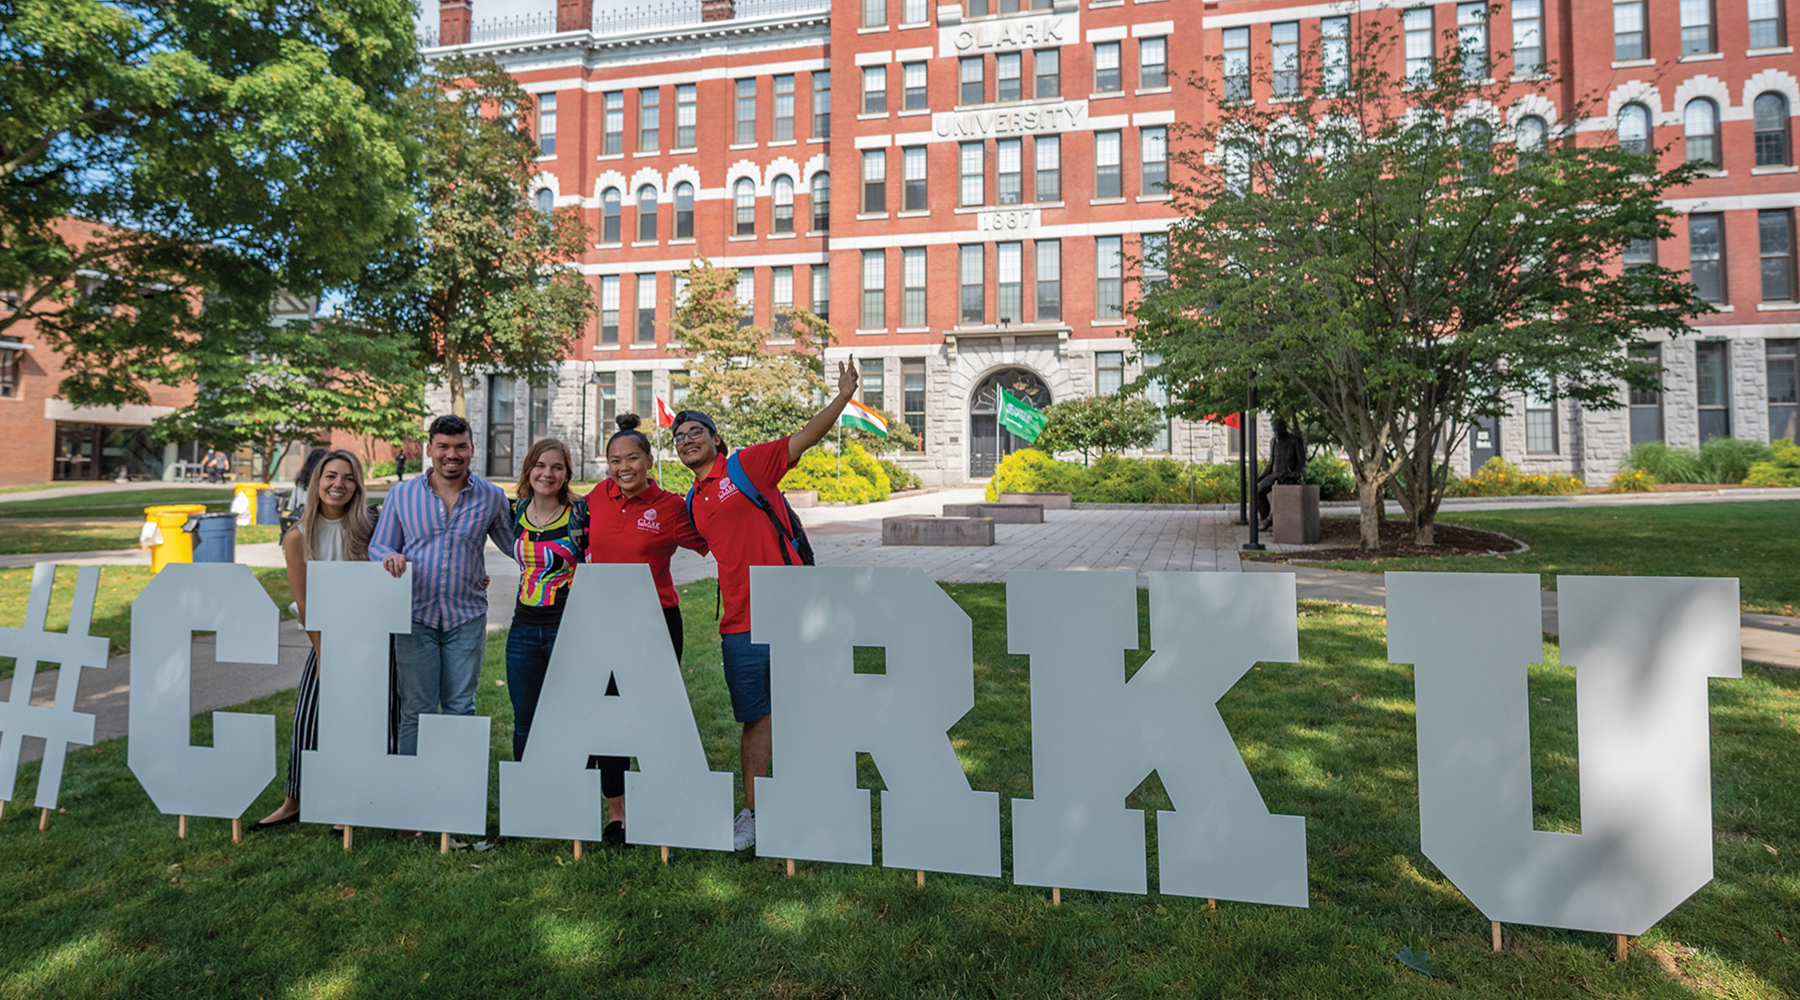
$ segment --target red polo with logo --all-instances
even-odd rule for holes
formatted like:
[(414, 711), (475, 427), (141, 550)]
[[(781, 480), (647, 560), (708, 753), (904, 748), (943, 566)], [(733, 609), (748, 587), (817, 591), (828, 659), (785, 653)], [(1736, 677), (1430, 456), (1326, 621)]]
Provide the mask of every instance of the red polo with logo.
[(683, 496), (663, 489), (653, 480), (635, 497), (626, 497), (611, 478), (600, 481), (587, 496), (590, 513), (588, 561), (595, 563), (648, 563), (663, 608), (675, 606), (679, 600), (670, 575), (670, 559), (678, 546), (706, 553), (706, 541), (693, 529)]
[[(693, 500), (693, 519), (718, 564), (722, 611), (720, 634), (749, 631), (750, 625), (749, 568), (760, 565), (784, 565), (783, 544), (763, 510), (738, 490), (727, 474), (727, 458), (721, 454), (706, 474), (697, 480)], [(791, 531), (777, 485), (791, 466), (788, 437), (739, 449), (736, 454), (746, 474)]]

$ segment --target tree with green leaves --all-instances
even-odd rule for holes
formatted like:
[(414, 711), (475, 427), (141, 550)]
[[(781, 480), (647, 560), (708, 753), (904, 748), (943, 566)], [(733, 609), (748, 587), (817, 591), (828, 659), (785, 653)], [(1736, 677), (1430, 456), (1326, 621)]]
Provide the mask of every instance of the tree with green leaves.
[(1162, 408), (1138, 396), (1119, 394), (1072, 398), (1053, 404), (1045, 410), (1046, 423), (1034, 446), (1049, 451), (1080, 451), (1086, 465), (1092, 454), (1102, 454), (1150, 444), (1166, 424), (1167, 418)]
[(1345, 61), (1324, 67), (1310, 58), (1291, 69), (1299, 82), (1293, 99), (1277, 104), (1222, 99), (1209, 122), (1184, 130), (1171, 190), (1184, 217), (1169, 233), (1166, 281), (1146, 291), (1136, 308), (1138, 345), (1164, 359), (1146, 377), (1166, 384), (1179, 414), (1194, 418), (1241, 409), (1249, 385), (1258, 387), (1263, 407), (1316, 421), (1344, 449), (1356, 476), (1363, 548), (1377, 549), (1382, 496), (1393, 482), (1423, 544), (1431, 544), (1433, 520), (1449, 479), (1448, 460), (1477, 418), (1502, 414), (1523, 395), (1577, 400), (1595, 410), (1621, 406), (1621, 385), (1655, 388), (1660, 372), (1628, 351), (1655, 330), (1678, 336), (1704, 310), (1682, 275), (1654, 265), (1619, 267), (1623, 247), (1670, 236), (1673, 213), (1662, 200), (1693, 174), (1689, 167), (1659, 173), (1653, 157), (1575, 140), (1582, 107), (1567, 108), (1560, 122), (1542, 117), (1555, 103), (1555, 79), (1509, 85), (1508, 73), (1455, 50), (1410, 80), (1392, 72), (1402, 61), (1392, 32), (1363, 23)]
[(14, 308), (0, 311), (0, 332), (27, 321), (70, 361), (59, 393), (81, 405), (146, 402), (150, 384), (180, 380), (192, 353), (212, 351), (203, 313), (225, 299), (265, 312), (280, 290), (307, 297), (359, 280), (365, 262), (408, 230), (417, 150), (403, 98), (417, 65), (411, 4), (402, 0), (273, 0), (244, 4), (123, 3), (118, 0), (0, 0), (0, 284)]
[(360, 282), (345, 311), (367, 328), (414, 336), (423, 362), (435, 368), (449, 387), (451, 412), (466, 417), (466, 384), (475, 368), (541, 383), (550, 379), (592, 317), (593, 293), (588, 280), (573, 267), (588, 245), (589, 231), (575, 206), (542, 213), (533, 204), (529, 187), (538, 170), (538, 145), (531, 129), (535, 100), (496, 62), (457, 55), (438, 61), (410, 93), (412, 112), (423, 143), (421, 219), (415, 239), (398, 246)]

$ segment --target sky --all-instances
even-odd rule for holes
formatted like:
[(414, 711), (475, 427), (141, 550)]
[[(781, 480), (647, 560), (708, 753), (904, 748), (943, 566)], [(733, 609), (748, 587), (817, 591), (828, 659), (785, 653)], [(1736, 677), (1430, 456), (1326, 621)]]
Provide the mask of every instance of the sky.
[[(556, 0), (472, 0), (474, 22), (479, 23), (485, 20), (533, 14), (555, 13)], [(420, 0), (421, 8), (415, 13), (415, 21), (423, 25), (436, 25), (438, 15), (438, 0)], [(595, 12), (634, 5), (611, 0), (596, 0)]]

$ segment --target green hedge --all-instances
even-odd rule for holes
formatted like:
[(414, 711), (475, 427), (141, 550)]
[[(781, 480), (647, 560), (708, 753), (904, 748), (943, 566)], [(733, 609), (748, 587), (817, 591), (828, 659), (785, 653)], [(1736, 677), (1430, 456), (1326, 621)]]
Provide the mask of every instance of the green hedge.
[(1661, 442), (1644, 443), (1632, 447), (1621, 468), (1625, 471), (1646, 473), (1659, 483), (1735, 484), (1744, 482), (1752, 466), (1773, 461), (1775, 456), (1770, 446), (1759, 442), (1723, 437), (1708, 439), (1698, 450), (1671, 447)]
[(996, 501), (1001, 492), (1069, 492), (1077, 503), (1235, 503), (1238, 499), (1238, 473), (1236, 464), (1191, 465), (1172, 459), (1128, 459), (1109, 454), (1102, 456), (1089, 466), (1059, 461), (1036, 449), (1023, 449), (1003, 458), (987, 486), (987, 499)]
[(1800, 446), (1788, 440), (1779, 440), (1771, 446), (1769, 459), (1751, 464), (1742, 480), (1745, 485), (1760, 486), (1800, 487)]
[(880, 463), (858, 444), (845, 444), (840, 464), (838, 452), (824, 447), (814, 448), (803, 454), (799, 463), (785, 475), (780, 484), (783, 491), (816, 490), (822, 502), (867, 503), (886, 499), (892, 488), (889, 476)]

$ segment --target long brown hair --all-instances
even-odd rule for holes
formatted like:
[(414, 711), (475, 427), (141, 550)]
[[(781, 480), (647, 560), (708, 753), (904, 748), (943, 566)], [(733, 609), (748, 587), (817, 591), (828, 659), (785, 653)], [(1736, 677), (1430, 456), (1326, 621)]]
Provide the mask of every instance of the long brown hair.
[(349, 463), (354, 477), (354, 489), (341, 516), (343, 530), (341, 559), (345, 561), (361, 561), (367, 559), (367, 549), (375, 523), (368, 512), (363, 469), (357, 457), (349, 451), (340, 449), (328, 452), (320, 458), (313, 471), (314, 487), (309, 488), (309, 496), (302, 510), (299, 526), (306, 557), (315, 560), (321, 555), (316, 548), (316, 534), (314, 530), (324, 505), (317, 487), (326, 464), (340, 459)]
[(531, 446), (523, 461), (521, 475), (515, 490), (515, 498), (528, 502), (533, 498), (534, 494), (529, 482), (531, 471), (545, 452), (553, 449), (561, 452), (568, 475), (556, 498), (557, 502), (565, 507), (571, 505), (571, 493), (569, 485), (574, 469), (571, 453), (568, 447), (557, 438), (541, 438)]

